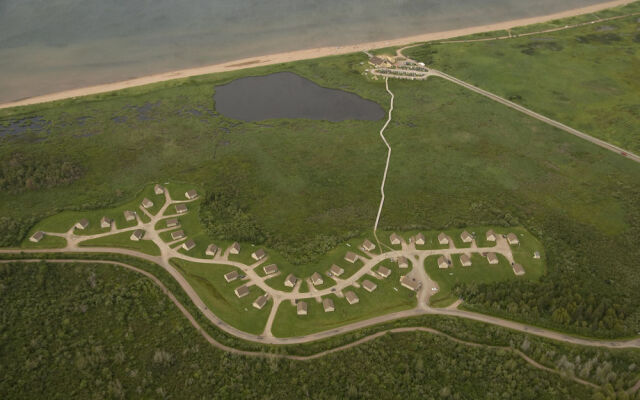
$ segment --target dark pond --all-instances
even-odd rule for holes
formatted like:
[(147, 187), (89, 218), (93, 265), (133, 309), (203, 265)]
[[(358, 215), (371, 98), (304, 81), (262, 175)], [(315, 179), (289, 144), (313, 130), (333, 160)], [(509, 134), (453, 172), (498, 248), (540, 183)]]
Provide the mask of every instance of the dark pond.
[(280, 72), (265, 76), (241, 78), (224, 85), (216, 87), (216, 91), (214, 97), (217, 111), (223, 115), (228, 117), (245, 121), (257, 121), (278, 118), (301, 118), (319, 120), (337, 121), (350, 120), (377, 120), (384, 117), (385, 112), (377, 103), (362, 98), (355, 94), (339, 90), (324, 88), (307, 79), (290, 72)]

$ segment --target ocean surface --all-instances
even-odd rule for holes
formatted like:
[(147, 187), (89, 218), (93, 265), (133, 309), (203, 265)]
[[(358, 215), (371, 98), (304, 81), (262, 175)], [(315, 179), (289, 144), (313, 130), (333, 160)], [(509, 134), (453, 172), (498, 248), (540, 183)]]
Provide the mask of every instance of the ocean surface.
[(242, 58), (324, 46), (338, 46), (493, 23), (514, 19), (538, 16), (603, 2), (596, 0), (233, 0), (0, 0), (0, 103), (75, 88), (133, 78), (151, 74), (229, 61)]

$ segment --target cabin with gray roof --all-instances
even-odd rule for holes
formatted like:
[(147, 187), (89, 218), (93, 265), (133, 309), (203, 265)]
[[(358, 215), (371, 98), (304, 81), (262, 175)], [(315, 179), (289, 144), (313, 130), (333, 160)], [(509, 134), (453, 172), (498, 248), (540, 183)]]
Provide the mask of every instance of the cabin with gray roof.
[(322, 285), (323, 283), (323, 279), (321, 275), (317, 272), (314, 272), (311, 276), (311, 281), (314, 286)]
[(183, 214), (187, 212), (188, 210), (187, 206), (184, 204), (176, 204), (175, 207), (176, 213), (179, 214)]
[(344, 273), (344, 269), (339, 266), (335, 264), (333, 264), (330, 268), (329, 272), (330, 272), (331, 275), (338, 277)]
[(331, 312), (335, 311), (334, 303), (332, 299), (328, 298), (324, 298), (322, 301), (323, 309), (324, 307), (324, 312)]
[(365, 239), (361, 246), (361, 248), (365, 251), (373, 251), (376, 247), (370, 240), (366, 239)]
[(423, 245), (426, 243), (424, 234), (420, 233), (418, 233), (415, 237), (415, 244), (419, 245)]
[(294, 287), (297, 282), (298, 278), (291, 273), (285, 278), (284, 285), (287, 287)]
[(156, 195), (160, 195), (164, 193), (164, 189), (161, 185), (157, 184), (155, 184), (154, 187), (154, 192)]
[(136, 229), (132, 234), (131, 233), (130, 240), (135, 241), (140, 241), (144, 237), (145, 231), (141, 229)]
[(142, 201), (141, 205), (146, 209), (152, 208), (154, 204), (152, 201), (145, 197)]
[(414, 278), (410, 278), (409, 275), (406, 275), (401, 277), (400, 282), (402, 286), (408, 288), (408, 289), (413, 291), (417, 291), (421, 288), (422, 284), (423, 283), (419, 281)]
[(462, 266), (467, 267), (472, 265), (471, 258), (466, 254), (461, 254), (459, 258)]
[(75, 224), (75, 228), (82, 230), (86, 229), (89, 225), (89, 221), (85, 218), (83, 218)]
[(348, 291), (345, 293), (345, 297), (348, 303), (351, 305), (355, 304), (359, 302), (359, 299), (357, 295), (352, 291)]
[(519, 276), (525, 274), (525, 271), (522, 265), (518, 263), (514, 263), (512, 266), (513, 271), (515, 275)]
[(36, 231), (29, 239), (30, 241), (35, 243), (39, 242), (43, 239), (45, 235), (43, 231)]
[(496, 253), (492, 252), (488, 252), (486, 255), (488, 263), (491, 264), (498, 264), (499, 261), (497, 256)]
[(373, 292), (377, 287), (377, 285), (373, 282), (369, 280), (366, 279), (362, 281), (361, 285), (365, 290), (369, 292)]
[(517, 245), (519, 244), (519, 240), (516, 234), (512, 233), (509, 233), (507, 236), (507, 240), (510, 245)]
[(307, 310), (307, 303), (303, 301), (298, 301), (297, 304), (297, 315), (302, 316), (306, 316), (308, 311)]
[(234, 242), (231, 246), (229, 252), (231, 254), (239, 254), (240, 250), (240, 245), (238, 242)]
[(229, 272), (224, 275), (224, 280), (225, 278), (226, 282), (231, 282), (239, 278), (239, 272), (238, 274), (237, 270), (234, 270), (230, 272)]
[(465, 230), (465, 231), (462, 232), (460, 236), (463, 243), (470, 243), (473, 241), (473, 237), (470, 233)]
[(445, 269), (449, 267), (450, 263), (448, 259), (444, 256), (440, 256), (437, 261), (438, 267), (441, 269)]
[(397, 260), (398, 264), (398, 267), (404, 269), (409, 267), (409, 262), (407, 258), (403, 256), (399, 256)]
[(540, 259), (541, 257), (540, 253), (539, 251), (535, 251), (533, 254), (533, 258), (536, 259)]
[(134, 211), (127, 210), (123, 212), (125, 219), (128, 222), (132, 221), (136, 219), (136, 212)]
[(389, 239), (391, 244), (392, 245), (400, 245), (401, 243), (401, 237), (394, 232), (394, 233), (391, 234)]
[(358, 255), (353, 252), (349, 251), (346, 254), (344, 259), (349, 262), (353, 264), (354, 263), (358, 260)]
[(274, 274), (278, 272), (278, 269), (276, 264), (270, 264), (263, 267), (263, 270), (266, 275), (270, 275)]
[(486, 232), (486, 240), (491, 242), (495, 242), (497, 237), (496, 233), (492, 230), (491, 229)]
[(179, 220), (176, 218), (171, 218), (166, 220), (166, 227), (169, 228), (176, 227), (180, 225)]
[(259, 296), (252, 304), (256, 309), (261, 310), (265, 306), (268, 300), (268, 296), (266, 295), (267, 294)]
[(447, 235), (441, 232), (438, 236), (438, 240), (439, 244), (443, 245), (447, 245), (449, 244), (449, 240)]
[(377, 273), (380, 277), (385, 278), (389, 277), (392, 271), (388, 268), (384, 266), (380, 266), (377, 271)]
[(183, 238), (186, 236), (183, 230), (176, 230), (178, 231), (171, 232), (171, 236), (172, 240), (178, 240)]
[(218, 250), (218, 248), (215, 244), (211, 243), (213, 244), (209, 244), (205, 251), (205, 255), (214, 257), (216, 254)]
[(103, 216), (100, 221), (100, 224), (101, 228), (110, 228), (112, 225), (114, 221), (110, 218), (105, 216)]
[(254, 260), (258, 261), (262, 259), (266, 256), (266, 254), (265, 250), (261, 248), (252, 253), (252, 255), (251, 255)]
[(245, 285), (242, 285), (234, 290), (235, 293), (238, 298), (241, 298), (249, 294), (249, 287)]
[(198, 197), (198, 195), (197, 191), (192, 189), (186, 192), (185, 193), (185, 197), (190, 200), (192, 200)]
[(190, 239), (183, 243), (182, 248), (187, 251), (189, 251), (193, 249), (196, 245), (195, 241), (191, 239)]

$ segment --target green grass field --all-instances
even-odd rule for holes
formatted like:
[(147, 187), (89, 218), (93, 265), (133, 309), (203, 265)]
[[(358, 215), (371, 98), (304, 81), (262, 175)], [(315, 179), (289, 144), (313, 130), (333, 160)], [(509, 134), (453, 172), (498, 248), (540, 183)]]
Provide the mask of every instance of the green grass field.
[(239, 280), (227, 283), (224, 278), (224, 274), (236, 270), (240, 271), (235, 267), (223, 265), (195, 263), (177, 259), (171, 259), (172, 264), (181, 272), (196, 291), (200, 297), (210, 310), (228, 324), (246, 332), (257, 334), (261, 334), (264, 329), (273, 302), (269, 301), (262, 310), (258, 310), (251, 305), (256, 298), (265, 293), (256, 287), (251, 285), (249, 294), (239, 299), (233, 291), (246, 282)]
[(132, 241), (130, 237), (133, 231), (129, 231), (127, 232), (123, 232), (103, 237), (83, 241), (78, 244), (82, 247), (115, 247), (139, 251), (154, 256), (160, 256), (160, 250), (153, 241), (148, 240)]
[[(405, 50), (407, 56), (424, 62), (429, 66), (443, 71), (594, 136), (636, 153), (640, 153), (640, 137), (634, 133), (640, 129), (638, 105), (640, 101), (640, 85), (636, 72), (640, 66), (640, 57), (637, 15), (621, 19), (591, 24), (582, 27), (503, 40), (467, 43), (430, 44)], [(596, 20), (596, 15), (589, 14), (567, 19), (513, 29), (511, 34), (518, 34), (556, 28), (570, 24)], [(640, 1), (611, 11), (597, 13), (597, 18), (640, 11)]]

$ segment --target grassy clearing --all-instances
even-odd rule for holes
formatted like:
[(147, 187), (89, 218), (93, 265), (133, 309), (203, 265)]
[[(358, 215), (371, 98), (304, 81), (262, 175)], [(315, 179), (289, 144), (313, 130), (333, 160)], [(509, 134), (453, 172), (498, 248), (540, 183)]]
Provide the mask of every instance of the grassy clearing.
[(158, 256), (161, 254), (159, 248), (153, 241), (149, 240), (132, 241), (130, 237), (133, 231), (123, 232), (116, 234), (94, 239), (86, 240), (79, 243), (79, 246), (84, 247), (115, 247), (139, 251), (154, 256)]
[[(637, 105), (640, 101), (640, 88), (635, 72), (640, 64), (640, 42), (637, 30), (637, 15), (623, 19), (601, 22), (566, 30), (496, 41), (450, 44), (433, 44), (407, 49), (406, 55), (515, 102), (582, 131), (636, 153), (640, 152), (640, 138), (634, 134), (640, 128)], [(573, 23), (595, 20), (595, 15), (588, 14), (565, 20), (561, 20), (514, 29), (512, 33), (524, 33), (560, 27)], [(597, 16), (602, 17), (640, 11), (640, 1), (608, 12), (598, 12)]]
[(172, 258), (171, 263), (183, 274), (209, 309), (228, 324), (243, 331), (260, 335), (264, 329), (273, 302), (269, 301), (262, 310), (258, 310), (251, 305), (256, 298), (265, 293), (256, 287), (251, 285), (249, 294), (241, 298), (236, 297), (234, 290), (247, 282), (237, 280), (227, 284), (223, 275), (236, 269), (239, 273), (243, 273), (235, 267), (224, 265), (195, 263)]
[[(370, 293), (362, 288), (348, 287), (342, 291), (354, 291), (359, 298), (359, 302), (351, 306), (345, 299), (333, 294), (326, 296), (334, 301), (335, 311), (325, 313), (322, 304), (313, 299), (306, 299), (308, 310), (308, 316), (298, 316), (296, 308), (288, 301), (280, 304), (272, 328), (272, 333), (278, 337), (285, 337), (300, 336), (331, 329), (336, 327), (385, 314), (415, 307), (416, 303), (415, 293), (403, 287), (399, 283), (400, 271), (395, 264), (388, 262), (384, 264), (393, 271), (390, 277), (386, 279), (379, 279), (368, 276), (359, 280), (368, 279), (377, 284), (377, 289)], [(404, 275), (409, 270), (402, 270)]]

